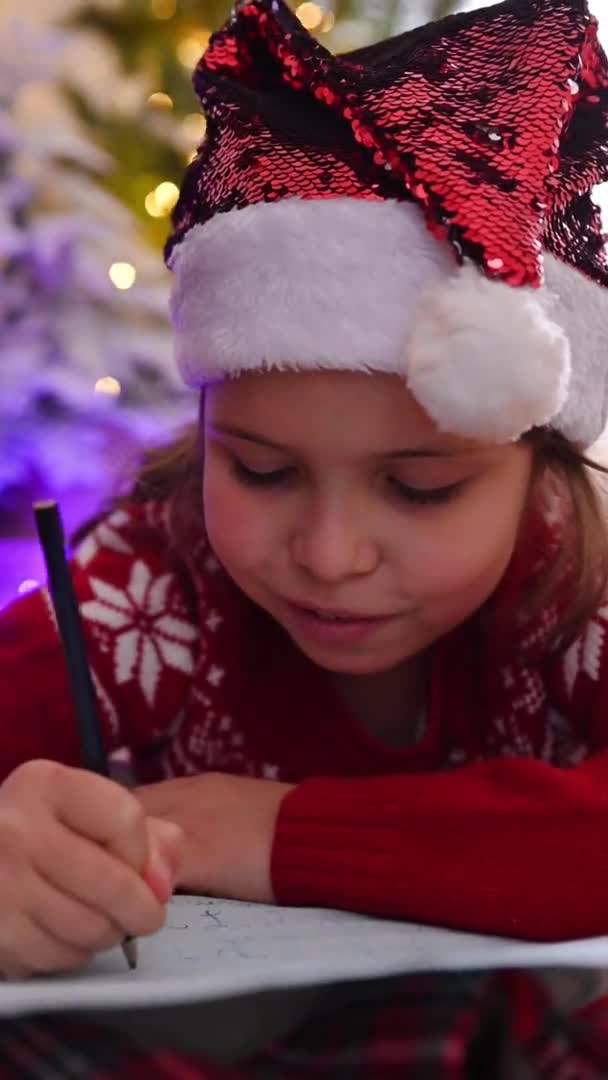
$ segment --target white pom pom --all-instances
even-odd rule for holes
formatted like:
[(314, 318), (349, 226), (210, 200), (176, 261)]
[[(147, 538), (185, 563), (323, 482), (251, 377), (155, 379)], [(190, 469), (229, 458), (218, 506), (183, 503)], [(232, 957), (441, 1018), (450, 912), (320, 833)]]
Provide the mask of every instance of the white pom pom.
[(488, 278), (474, 266), (468, 265), (461, 268), (452, 280), (427, 290), (420, 302), (407, 352), (407, 380), (412, 393), (441, 429), (455, 434), (498, 442), (513, 441), (532, 427), (546, 424), (558, 413), (565, 400), (570, 374), (570, 346), (562, 329), (549, 318), (533, 288), (513, 287)]

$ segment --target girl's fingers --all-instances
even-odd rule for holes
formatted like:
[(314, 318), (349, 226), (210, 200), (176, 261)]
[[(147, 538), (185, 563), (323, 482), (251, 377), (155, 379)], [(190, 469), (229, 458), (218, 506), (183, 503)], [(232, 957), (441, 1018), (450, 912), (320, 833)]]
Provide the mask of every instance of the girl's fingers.
[(138, 936), (154, 933), (164, 924), (165, 909), (138, 873), (119, 858), (93, 842), (71, 831), (59, 822), (51, 821), (46, 823), (30, 856), (35, 871), (62, 893), (101, 913), (125, 933)]
[(29, 893), (25, 914), (45, 933), (49, 935), (62, 945), (91, 954), (111, 947), (122, 940), (124, 933), (115, 923), (100, 911), (60, 891), (38, 875)]
[(76, 768), (45, 760), (28, 761), (15, 769), (2, 784), (2, 795), (11, 806), (29, 806), (32, 812), (39, 808), (45, 816), (52, 816), (74, 831), (113, 851), (124, 861), (140, 872), (146, 864), (148, 857), (148, 838), (143, 807), (134, 795), (110, 779)]
[[(171, 892), (182, 840), (180, 830), (163, 822), (149, 823), (137, 797), (104, 777), (41, 760), (17, 767), (0, 786), (0, 974), (15, 978), (38, 972), (69, 971), (82, 967), (94, 952), (109, 947), (127, 935), (137, 936), (155, 933), (165, 922), (165, 903)], [(148, 870), (155, 878), (157, 897), (142, 876)]]
[[(145, 813), (138, 799), (126, 789), (110, 779), (87, 772), (49, 762), (40, 762), (43, 774), (43, 780), (48, 786), (49, 805), (59, 820), (70, 829), (107, 848), (140, 872), (148, 862), (148, 837), (145, 821)], [(55, 770), (60, 770), (60, 775), (53, 775)]]
[(79, 970), (87, 964), (90, 958), (90, 953), (58, 941), (37, 925), (24, 914), (17, 922), (12, 924), (8, 940), (3, 940), (4, 936), (0, 930), (0, 968), (5, 978), (18, 979), (32, 975)]
[(161, 903), (166, 903), (172, 894), (184, 857), (185, 843), (182, 829), (177, 824), (151, 817), (146, 818), (149, 840), (149, 861), (143, 872), (143, 878)]

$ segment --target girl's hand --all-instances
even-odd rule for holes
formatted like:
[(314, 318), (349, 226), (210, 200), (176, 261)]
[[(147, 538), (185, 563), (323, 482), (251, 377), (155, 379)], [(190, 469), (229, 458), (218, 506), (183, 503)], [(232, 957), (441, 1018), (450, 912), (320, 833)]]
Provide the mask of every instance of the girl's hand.
[(39, 760), (20, 765), (0, 786), (0, 977), (18, 978), (37, 973), (67, 971), (83, 967), (94, 953), (119, 943), (125, 935), (140, 936), (155, 933), (164, 923), (166, 903), (171, 894), (181, 855), (182, 837), (176, 826), (147, 818), (138, 800), (131, 793), (107, 778), (49, 761)]
[(273, 781), (215, 773), (208, 773), (193, 777), (179, 778), (137, 788), (133, 792), (140, 800), (145, 813), (179, 825), (185, 836), (185, 852), (176, 885), (187, 892), (269, 903), (274, 902), (270, 873), (270, 861), (276, 820), (282, 799), (294, 785)]

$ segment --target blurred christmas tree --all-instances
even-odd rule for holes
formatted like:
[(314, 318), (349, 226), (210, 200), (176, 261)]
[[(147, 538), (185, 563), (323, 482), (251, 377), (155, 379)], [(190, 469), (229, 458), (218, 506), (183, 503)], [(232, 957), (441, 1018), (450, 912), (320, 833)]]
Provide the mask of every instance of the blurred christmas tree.
[(4, 27), (0, 43), (0, 526), (7, 532), (11, 517), (21, 512), (24, 499), (43, 494), (57, 496), (96, 485), (111, 472), (111, 461), (117, 446), (129, 449), (163, 433), (194, 411), (173, 370), (167, 318), (168, 274), (138, 232), (129, 210), (97, 183), (111, 167), (111, 159), (92, 143), (52, 83), (65, 44), (61, 35), (39, 35), (16, 21)]

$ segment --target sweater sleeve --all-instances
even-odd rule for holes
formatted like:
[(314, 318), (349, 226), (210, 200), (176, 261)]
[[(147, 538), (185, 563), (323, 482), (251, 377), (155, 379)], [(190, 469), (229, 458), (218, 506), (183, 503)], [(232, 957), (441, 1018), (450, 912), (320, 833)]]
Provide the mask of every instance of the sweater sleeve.
[(460, 929), (542, 941), (552, 941), (608, 934), (608, 604), (605, 600), (574, 643), (544, 665), (543, 675), (554, 736), (558, 733), (567, 767), (532, 758), (508, 756), (468, 764), (448, 771), (356, 778), (322, 778), (305, 780), (285, 796), (278, 818), (271, 865), (275, 897), (279, 903), (325, 905)]
[[(159, 508), (156, 504), (122, 508), (101, 521), (84, 541), (69, 564), (84, 629), (88, 660), (97, 697), (105, 747), (110, 751), (124, 746), (145, 750), (167, 730), (183, 706), (190, 687), (198, 635), (193, 614), (187, 608), (182, 579), (171, 558)], [(50, 596), (44, 587), (19, 599), (0, 614), (0, 780), (26, 759), (44, 757), (76, 765), (80, 759), (76, 722)]]
[(608, 934), (608, 753), (600, 753), (573, 769), (561, 769), (533, 759), (505, 758), (473, 763), (448, 772), (362, 778), (322, 778), (305, 780), (284, 797), (278, 819), (272, 858), (272, 878), (277, 903), (330, 906), (476, 932), (547, 941)]

